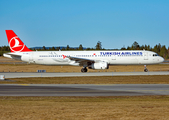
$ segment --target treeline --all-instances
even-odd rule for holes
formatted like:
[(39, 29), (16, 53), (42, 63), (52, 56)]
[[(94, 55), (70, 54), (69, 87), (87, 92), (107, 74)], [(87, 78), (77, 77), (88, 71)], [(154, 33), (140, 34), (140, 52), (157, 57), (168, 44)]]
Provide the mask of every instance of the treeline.
[(102, 46), (100, 41), (98, 41), (95, 47), (96, 48), (86, 48), (82, 46), (82, 44), (79, 45), (79, 47), (70, 47), (68, 44), (67, 47), (47, 47), (43, 46), (42, 48), (29, 48), (32, 50), (37, 51), (35, 50), (40, 51), (59, 51), (60, 50), (65, 51), (69, 51), (73, 50), (71, 51), (76, 50), (80, 50), (78, 51), (83, 50), (104, 50), (106, 49), (102, 49)]
[(153, 48), (151, 47), (149, 46), (151, 45), (143, 45), (141, 46), (135, 41), (130, 48), (129, 45), (127, 48), (123, 47), (122, 46), (121, 50), (147, 50), (156, 52), (157, 54), (161, 56), (165, 59), (169, 59), (169, 46), (167, 49), (165, 45), (161, 45), (159, 42), (159, 44), (154, 46)]
[[(169, 59), (169, 46), (167, 49), (165, 45), (161, 45), (160, 43), (157, 45), (153, 47), (150, 47), (150, 45), (141, 45), (141, 46), (135, 41), (132, 45), (127, 47), (128, 48), (123, 47), (119, 50), (145, 50), (153, 51), (160, 55), (161, 56), (166, 59)], [(79, 47), (70, 47), (68, 44), (67, 47), (45, 47), (45, 46), (38, 48), (30, 48), (31, 50), (36, 51), (36, 50), (39, 51), (59, 51), (59, 50), (63, 51), (67, 51), (76, 50), (74, 51), (78, 50), (76, 51), (81, 50), (109, 50), (107, 49), (102, 48), (102, 45), (100, 41), (99, 40), (94, 48), (86, 48), (82, 46), (82, 44), (79, 45)], [(3, 46), (1, 47), (0, 48), (0, 56), (4, 55), (3, 54), (3, 53), (10, 52), (10, 50), (9, 46)], [(119, 49), (108, 49), (111, 50), (117, 50)]]
[(4, 46), (0, 47), (0, 56), (4, 55), (2, 54), (5, 53), (6, 53), (10, 51), (10, 50), (9, 46)]

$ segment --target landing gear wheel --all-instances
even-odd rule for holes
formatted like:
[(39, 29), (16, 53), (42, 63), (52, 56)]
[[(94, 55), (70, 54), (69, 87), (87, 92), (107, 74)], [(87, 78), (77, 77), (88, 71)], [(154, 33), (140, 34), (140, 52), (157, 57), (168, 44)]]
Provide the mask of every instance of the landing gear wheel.
[(148, 72), (148, 71), (147, 67), (145, 70), (144, 68), (144, 72)]
[(81, 72), (85, 73), (83, 72), (87, 72), (87, 68), (85, 68), (87, 67), (83, 68), (82, 67)]
[(144, 65), (144, 72), (148, 72), (148, 68), (147, 70), (146, 65)]

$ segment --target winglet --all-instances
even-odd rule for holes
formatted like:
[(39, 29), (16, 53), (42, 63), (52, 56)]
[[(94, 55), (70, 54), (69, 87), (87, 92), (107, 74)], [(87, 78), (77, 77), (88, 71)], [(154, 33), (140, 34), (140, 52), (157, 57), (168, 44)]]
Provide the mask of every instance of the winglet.
[(7, 37), (9, 46), (10, 47), (10, 51), (13, 52), (28, 52), (33, 51), (28, 48), (27, 47), (20, 39), (13, 31), (14, 30), (5, 30), (6, 32)]

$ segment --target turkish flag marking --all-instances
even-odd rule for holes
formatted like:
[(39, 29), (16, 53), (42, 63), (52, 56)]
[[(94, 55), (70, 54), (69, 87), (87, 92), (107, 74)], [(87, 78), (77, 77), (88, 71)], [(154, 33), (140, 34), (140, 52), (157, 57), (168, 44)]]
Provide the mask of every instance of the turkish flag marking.
[(63, 58), (64, 59), (68, 56), (63, 55), (62, 54)]

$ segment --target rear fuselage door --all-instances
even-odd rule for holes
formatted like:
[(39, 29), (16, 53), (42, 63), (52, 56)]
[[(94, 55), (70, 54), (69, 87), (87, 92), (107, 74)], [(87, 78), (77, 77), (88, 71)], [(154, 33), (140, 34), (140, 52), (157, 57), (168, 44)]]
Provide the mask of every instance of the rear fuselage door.
[(32, 63), (34, 62), (33, 57), (33, 52), (30, 52), (29, 55), (29, 62)]

